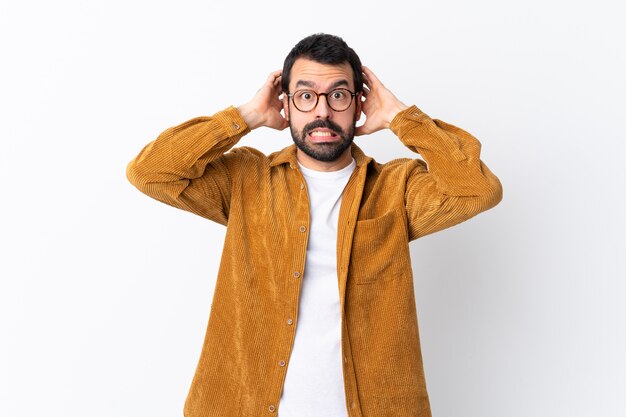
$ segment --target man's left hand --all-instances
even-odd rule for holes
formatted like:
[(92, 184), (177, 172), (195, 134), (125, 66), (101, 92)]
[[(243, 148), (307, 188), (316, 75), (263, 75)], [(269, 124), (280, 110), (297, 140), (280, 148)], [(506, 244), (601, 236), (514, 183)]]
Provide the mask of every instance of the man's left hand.
[(401, 111), (409, 107), (401, 102), (391, 91), (387, 89), (369, 68), (363, 66), (362, 69), (364, 76), (364, 84), (363, 95), (365, 98), (362, 104), (362, 112), (366, 115), (366, 120), (364, 124), (356, 128), (355, 135), (366, 135), (384, 129), (388, 128), (392, 120)]

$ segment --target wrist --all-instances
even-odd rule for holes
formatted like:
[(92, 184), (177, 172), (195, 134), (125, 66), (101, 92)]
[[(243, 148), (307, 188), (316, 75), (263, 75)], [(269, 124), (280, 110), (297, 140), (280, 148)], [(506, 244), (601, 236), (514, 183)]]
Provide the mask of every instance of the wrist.
[(399, 101), (398, 102), (394, 107), (388, 114), (386, 126), (388, 128), (397, 115), (408, 108), (410, 107), (408, 106), (403, 103)]
[(236, 108), (240, 114), (242, 118), (246, 123), (250, 130), (255, 129), (259, 127), (263, 124), (262, 120), (258, 112), (254, 108), (251, 103), (247, 103)]

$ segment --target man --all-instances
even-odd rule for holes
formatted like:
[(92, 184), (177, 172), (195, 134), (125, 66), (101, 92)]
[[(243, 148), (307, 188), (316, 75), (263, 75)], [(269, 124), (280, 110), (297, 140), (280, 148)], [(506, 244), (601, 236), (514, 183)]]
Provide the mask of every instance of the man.
[[(251, 101), (237, 108), (231, 107), (210, 117), (199, 117), (165, 131), (128, 165), (128, 179), (148, 196), (228, 226), (204, 346), (185, 406), (184, 416), (376, 417), (430, 416), (420, 349), (408, 242), (465, 220), (497, 204), (501, 198), (500, 182), (479, 159), (480, 143), (460, 128), (430, 118), (416, 107), (402, 104), (375, 76), (341, 38), (320, 33), (301, 40), (287, 56), (282, 71), (273, 72)], [(402, 159), (379, 165), (352, 143), (355, 134), (362, 135), (389, 128), (406, 146), (426, 159)], [(295, 144), (268, 156), (252, 148), (232, 148), (242, 136), (262, 126), (281, 130), (289, 126)], [(355, 127), (362, 112), (367, 117), (362, 126)]]

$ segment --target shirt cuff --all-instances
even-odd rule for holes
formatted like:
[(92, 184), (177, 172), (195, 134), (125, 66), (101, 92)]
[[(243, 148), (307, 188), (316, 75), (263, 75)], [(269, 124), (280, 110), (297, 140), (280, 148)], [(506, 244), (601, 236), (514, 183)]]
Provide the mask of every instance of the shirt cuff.
[(237, 109), (233, 106), (229, 106), (229, 107), (213, 115), (213, 117), (222, 127), (229, 137), (232, 137), (242, 135), (248, 133), (250, 130), (246, 123)]
[(389, 128), (395, 133), (397, 134), (402, 125), (408, 120), (416, 122), (422, 122), (431, 118), (414, 105), (412, 105), (406, 109), (398, 112), (390, 124)]

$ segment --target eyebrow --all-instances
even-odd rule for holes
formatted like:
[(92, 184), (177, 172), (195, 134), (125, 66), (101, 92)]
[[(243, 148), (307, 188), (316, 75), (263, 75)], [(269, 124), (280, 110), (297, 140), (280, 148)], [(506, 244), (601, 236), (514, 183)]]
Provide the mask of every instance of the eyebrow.
[[(295, 86), (296, 89), (301, 86), (313, 88), (317, 85), (314, 82), (306, 80), (298, 80)], [(335, 89), (336, 88), (342, 86), (348, 87), (349, 85), (348, 81), (344, 79), (337, 81), (331, 85), (329, 90)]]

